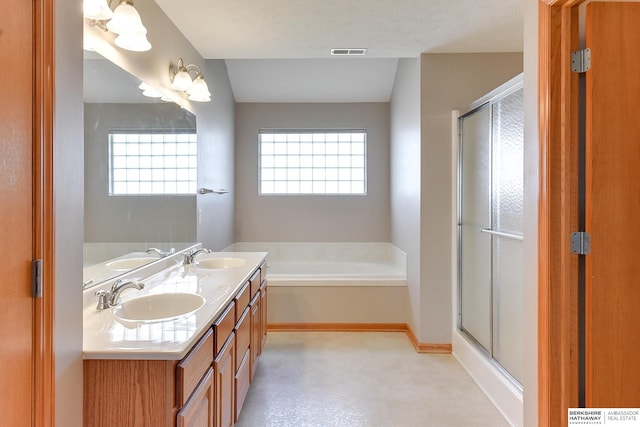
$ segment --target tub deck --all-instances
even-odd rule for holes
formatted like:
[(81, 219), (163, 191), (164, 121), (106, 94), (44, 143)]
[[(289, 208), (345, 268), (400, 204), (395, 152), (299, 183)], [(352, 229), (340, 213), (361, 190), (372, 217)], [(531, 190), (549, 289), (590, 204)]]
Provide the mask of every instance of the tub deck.
[(226, 250), (241, 251), (261, 251), (268, 252), (267, 260), (268, 264), (267, 276), (270, 286), (406, 286), (406, 254), (388, 243), (325, 243), (300, 243), (244, 242), (235, 244)]

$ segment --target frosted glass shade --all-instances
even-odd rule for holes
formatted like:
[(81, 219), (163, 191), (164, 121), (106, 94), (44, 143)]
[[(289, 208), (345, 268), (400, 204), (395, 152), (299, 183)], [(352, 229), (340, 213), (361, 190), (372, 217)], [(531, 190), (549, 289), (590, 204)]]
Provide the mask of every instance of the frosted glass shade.
[(107, 0), (83, 0), (83, 14), (85, 18), (96, 20), (108, 20), (112, 18), (113, 14), (112, 10), (108, 6)]
[(179, 70), (179, 72), (173, 77), (173, 81), (170, 87), (175, 90), (185, 91), (191, 87), (192, 83), (191, 77), (184, 67)]
[(121, 34), (113, 41), (119, 47), (126, 50), (138, 52), (142, 52), (150, 50), (152, 46), (146, 37), (146, 30), (145, 33), (141, 33)]
[(147, 30), (142, 24), (140, 16), (137, 11), (132, 5), (126, 3), (122, 3), (114, 10), (112, 19), (106, 24), (108, 30), (116, 34), (137, 34), (139, 33), (146, 34)]
[(188, 99), (193, 101), (200, 102), (207, 102), (211, 100), (211, 93), (209, 92), (207, 84), (203, 78), (202, 75), (198, 75), (191, 85), (187, 90), (187, 94), (189, 95)]

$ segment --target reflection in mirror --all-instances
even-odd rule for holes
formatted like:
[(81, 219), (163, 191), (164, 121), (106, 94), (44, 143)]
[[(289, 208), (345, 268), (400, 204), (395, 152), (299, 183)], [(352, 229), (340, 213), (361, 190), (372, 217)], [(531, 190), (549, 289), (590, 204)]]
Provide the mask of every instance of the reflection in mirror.
[[(83, 282), (96, 284), (158, 259), (173, 248), (178, 251), (192, 245), (196, 240), (196, 167), (197, 163), (196, 120), (194, 115), (174, 103), (144, 96), (139, 88), (141, 81), (95, 53), (86, 52), (84, 63), (85, 182), (84, 267)], [(146, 252), (151, 247), (159, 250)]]

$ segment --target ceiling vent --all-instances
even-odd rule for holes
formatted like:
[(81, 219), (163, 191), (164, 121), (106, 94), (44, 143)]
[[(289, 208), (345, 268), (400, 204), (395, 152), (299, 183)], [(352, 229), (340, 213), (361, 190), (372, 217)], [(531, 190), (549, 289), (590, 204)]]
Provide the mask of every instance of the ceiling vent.
[(331, 49), (331, 55), (334, 56), (362, 56), (366, 54), (367, 50), (366, 48), (335, 48)]

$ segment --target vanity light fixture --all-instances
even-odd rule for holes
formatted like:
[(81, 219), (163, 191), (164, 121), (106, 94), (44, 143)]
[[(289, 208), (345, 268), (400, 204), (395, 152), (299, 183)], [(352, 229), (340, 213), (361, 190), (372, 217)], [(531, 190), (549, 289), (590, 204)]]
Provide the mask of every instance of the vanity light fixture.
[(132, 0), (119, 0), (119, 4), (113, 12), (109, 6), (113, 0), (96, 0), (83, 0), (84, 17), (90, 20), (91, 24), (117, 35), (113, 43), (125, 50), (140, 52), (151, 50), (151, 45), (146, 36), (147, 31), (142, 22), (139, 14), (133, 5)]
[[(169, 73), (171, 83), (171, 88), (175, 90), (186, 92), (189, 100), (199, 102), (207, 102), (211, 101), (211, 93), (209, 92), (207, 84), (198, 65), (192, 64), (184, 65), (182, 58), (178, 58), (177, 65), (170, 64)], [(192, 79), (190, 72), (195, 73), (195, 78)]]

